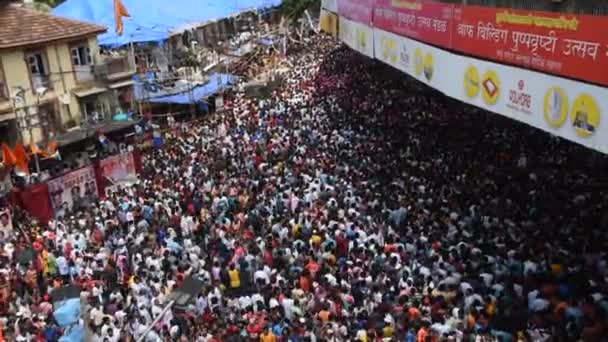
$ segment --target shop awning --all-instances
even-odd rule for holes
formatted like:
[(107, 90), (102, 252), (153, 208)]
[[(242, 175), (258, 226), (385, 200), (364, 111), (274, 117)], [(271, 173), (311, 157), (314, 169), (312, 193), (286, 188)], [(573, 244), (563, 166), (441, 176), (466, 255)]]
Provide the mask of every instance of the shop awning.
[(119, 82), (109, 85), (109, 88), (112, 89), (116, 89), (124, 87), (131, 86), (135, 83), (134, 82), (133, 80), (127, 80), (125, 81)]
[(93, 86), (95, 87), (90, 87), (85, 89), (73, 90), (75, 96), (80, 97), (80, 98), (98, 94), (105, 92), (109, 89), (103, 87)]

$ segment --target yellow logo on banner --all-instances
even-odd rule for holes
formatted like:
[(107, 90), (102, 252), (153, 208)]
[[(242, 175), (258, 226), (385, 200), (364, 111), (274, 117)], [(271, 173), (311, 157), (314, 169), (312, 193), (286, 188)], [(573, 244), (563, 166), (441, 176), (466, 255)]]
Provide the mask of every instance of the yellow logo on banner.
[(431, 53), (427, 53), (425, 56), (424, 61), (424, 75), (429, 82), (432, 78), (434, 70), (434, 64), (433, 57)]
[(396, 41), (393, 39), (385, 37), (382, 37), (382, 54), (384, 61), (387, 61), (393, 64), (396, 64), (397, 60), (397, 54), (395, 53), (396, 45)]
[(483, 79), (481, 83), (482, 95), (485, 102), (489, 105), (494, 105), (497, 101), (499, 97), (500, 93), (500, 82), (497, 75), (495, 71), (489, 70), (484, 74)]
[(359, 30), (361, 29), (357, 30), (357, 43), (360, 49), (358, 50), (362, 51), (365, 51), (367, 44), (367, 33), (363, 30)]
[(568, 116), (568, 100), (564, 90), (558, 87), (554, 87), (549, 89), (546, 93), (544, 97), (544, 102), (543, 107), (544, 117), (547, 123), (554, 128), (558, 128), (562, 126), (565, 122)]
[(470, 65), (467, 68), (464, 75), (464, 89), (466, 94), (469, 98), (473, 98), (477, 96), (479, 92), (479, 72), (475, 66)]
[(571, 116), (571, 123), (577, 134), (581, 137), (588, 137), (594, 134), (598, 127), (600, 120), (600, 112), (597, 104), (594, 98), (588, 94), (580, 94), (574, 101), (572, 105)]
[(421, 49), (416, 47), (414, 57), (415, 74), (419, 77), (422, 73), (424, 65), (423, 62), (423, 55)]

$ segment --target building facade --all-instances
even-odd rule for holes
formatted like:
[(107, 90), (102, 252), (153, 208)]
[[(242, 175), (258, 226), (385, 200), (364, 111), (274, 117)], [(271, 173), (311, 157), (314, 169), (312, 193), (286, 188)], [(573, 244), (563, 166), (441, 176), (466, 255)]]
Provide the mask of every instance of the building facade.
[(16, 3), (0, 6), (0, 141), (12, 144), (20, 140), (25, 144), (52, 140), (63, 133), (105, 120), (111, 119), (113, 115), (128, 111), (129, 93), (132, 87), (131, 77), (135, 71), (127, 56), (113, 55), (101, 55), (96, 36), (106, 31), (105, 27), (59, 17), (25, 8)]

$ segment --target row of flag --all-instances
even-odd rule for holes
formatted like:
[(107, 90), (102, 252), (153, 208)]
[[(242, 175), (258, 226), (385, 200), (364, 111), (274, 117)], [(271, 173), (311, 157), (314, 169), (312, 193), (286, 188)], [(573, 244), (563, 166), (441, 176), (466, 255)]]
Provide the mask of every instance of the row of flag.
[(18, 170), (27, 174), (29, 174), (29, 169), (28, 164), (30, 160), (30, 155), (37, 155), (43, 158), (61, 158), (57, 149), (57, 144), (54, 140), (44, 149), (40, 149), (37, 144), (32, 143), (29, 145), (30, 149), (30, 153), (28, 153), (23, 145), (18, 142), (12, 150), (6, 143), (2, 143), (1, 147), (2, 155), (2, 163), (5, 168), (10, 168), (14, 167)]

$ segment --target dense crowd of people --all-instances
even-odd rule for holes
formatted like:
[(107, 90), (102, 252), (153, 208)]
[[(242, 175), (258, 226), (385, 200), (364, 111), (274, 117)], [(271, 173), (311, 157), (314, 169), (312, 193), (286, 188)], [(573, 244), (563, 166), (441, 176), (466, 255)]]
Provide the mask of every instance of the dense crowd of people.
[[(604, 341), (608, 335), (607, 195), (599, 165), (605, 165), (605, 157), (518, 124), (453, 102), (338, 44), (333, 39), (315, 36), (309, 48), (286, 57), (292, 66), (283, 85), (267, 99), (250, 99), (236, 92), (224, 111), (186, 124), (167, 134), (163, 148), (144, 153), (141, 181), (39, 227), (25, 221), (14, 224), (32, 236), (1, 236), (2, 251), (0, 313), (4, 329), (16, 341), (56, 341), (61, 334), (53, 321), (49, 292), (66, 284), (76, 284), (88, 293), (87, 321), (91, 342), (135, 341), (162, 314), (143, 341), (362, 341)], [(189, 276), (203, 281), (204, 287), (188, 306), (162, 311), (170, 296)], [(12, 257), (30, 244), (37, 253), (31, 263), (21, 264)]]

